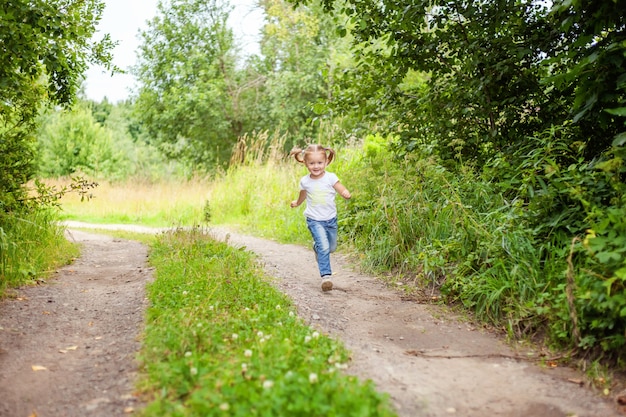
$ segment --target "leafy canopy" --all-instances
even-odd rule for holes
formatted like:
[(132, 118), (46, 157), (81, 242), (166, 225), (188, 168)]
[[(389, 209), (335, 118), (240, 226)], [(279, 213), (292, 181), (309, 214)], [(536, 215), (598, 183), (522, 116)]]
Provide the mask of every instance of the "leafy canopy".
[(32, 134), (35, 128), (37, 114), (44, 104), (71, 105), (80, 86), (82, 75), (90, 62), (101, 64), (112, 70), (110, 52), (113, 45), (107, 35), (97, 42), (91, 41), (104, 6), (100, 0), (73, 1), (69, 0), (16, 0), (0, 4), (0, 150), (0, 210), (8, 211), (20, 206), (25, 193), (23, 186), (34, 174), (33, 160), (34, 154)]

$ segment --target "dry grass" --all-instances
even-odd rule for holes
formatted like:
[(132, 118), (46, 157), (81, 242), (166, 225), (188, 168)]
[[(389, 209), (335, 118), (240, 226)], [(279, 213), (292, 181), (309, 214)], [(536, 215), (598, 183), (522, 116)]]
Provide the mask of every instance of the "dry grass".
[[(91, 191), (92, 198), (81, 201), (81, 196), (73, 192), (65, 194), (60, 201), (63, 218), (100, 223), (134, 223), (157, 226), (166, 226), (189, 225), (200, 223), (204, 218), (203, 212), (209, 193), (210, 181), (198, 178), (190, 180), (171, 180), (154, 183), (131, 179), (124, 182), (103, 182)], [(55, 180), (45, 180), (46, 184), (61, 189), (69, 186), (72, 180), (63, 178)]]

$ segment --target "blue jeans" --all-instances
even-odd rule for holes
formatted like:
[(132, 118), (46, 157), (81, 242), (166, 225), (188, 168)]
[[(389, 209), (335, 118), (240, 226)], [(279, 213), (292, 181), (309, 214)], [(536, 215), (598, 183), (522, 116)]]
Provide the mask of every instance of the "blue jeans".
[(314, 240), (314, 244), (313, 248), (316, 253), (318, 266), (321, 276), (332, 275), (330, 260), (330, 254), (336, 250), (337, 246), (337, 218), (324, 221), (316, 221), (306, 217), (307, 226)]

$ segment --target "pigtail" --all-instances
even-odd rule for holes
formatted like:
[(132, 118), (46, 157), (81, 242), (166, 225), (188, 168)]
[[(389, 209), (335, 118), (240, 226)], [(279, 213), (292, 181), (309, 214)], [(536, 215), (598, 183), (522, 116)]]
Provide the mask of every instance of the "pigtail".
[(302, 163), (304, 163), (304, 150), (296, 147), (291, 150), (289, 155), (290, 157), (293, 156), (297, 162)]
[(335, 156), (335, 152), (332, 148), (328, 147), (324, 147), (325, 152), (326, 150), (327, 156), (327, 165), (331, 165), (329, 164), (334, 160)]

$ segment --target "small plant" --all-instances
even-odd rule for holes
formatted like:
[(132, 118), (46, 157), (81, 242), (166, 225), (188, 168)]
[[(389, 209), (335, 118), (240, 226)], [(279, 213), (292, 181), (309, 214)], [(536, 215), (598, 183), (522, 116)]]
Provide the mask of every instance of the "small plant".
[(210, 203), (208, 199), (207, 199), (203, 207), (203, 218), (204, 222), (209, 223), (211, 222), (211, 218), (212, 216)]

